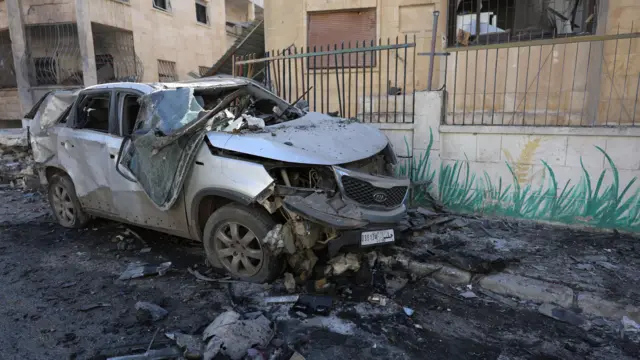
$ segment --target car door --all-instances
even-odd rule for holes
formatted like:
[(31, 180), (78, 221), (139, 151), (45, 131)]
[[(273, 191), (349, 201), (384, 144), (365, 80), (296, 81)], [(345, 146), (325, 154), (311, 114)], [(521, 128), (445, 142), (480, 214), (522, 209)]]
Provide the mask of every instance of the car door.
[[(142, 94), (131, 90), (119, 90), (116, 94), (117, 133), (109, 138), (107, 145), (110, 156), (109, 171), (109, 180), (114, 205), (118, 214), (129, 222), (184, 237), (189, 237), (188, 227), (182, 194), (178, 200), (172, 208), (166, 211), (162, 211), (156, 207), (132, 174), (125, 169), (117, 170), (118, 155), (124, 136), (131, 135), (140, 107), (138, 100)], [(121, 174), (124, 170), (126, 177)]]
[(57, 134), (57, 150), (59, 163), (69, 175), (73, 181), (78, 198), (83, 208), (93, 213), (111, 216), (115, 215), (115, 209), (110, 188), (108, 167), (109, 159), (109, 153), (106, 146), (109, 141), (109, 129), (114, 126), (116, 119), (113, 109), (115, 107), (113, 91), (108, 89), (97, 89), (81, 92), (70, 112), (66, 126), (58, 128)]

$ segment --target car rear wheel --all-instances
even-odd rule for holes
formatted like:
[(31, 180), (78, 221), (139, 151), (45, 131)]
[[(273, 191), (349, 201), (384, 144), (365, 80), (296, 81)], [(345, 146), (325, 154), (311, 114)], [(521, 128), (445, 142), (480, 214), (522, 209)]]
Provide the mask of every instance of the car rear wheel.
[(275, 222), (264, 212), (260, 210), (235, 204), (230, 204), (219, 209), (210, 216), (205, 226), (203, 237), (207, 257), (213, 266), (223, 268), (234, 277), (242, 280), (261, 283), (273, 280), (279, 276), (283, 267), (283, 259), (273, 254), (262, 241), (269, 231), (275, 226)]
[(55, 217), (61, 226), (69, 228), (82, 228), (89, 222), (90, 216), (84, 212), (77, 197), (73, 183), (67, 175), (59, 174), (55, 174), (49, 179), (48, 196), (49, 202)]

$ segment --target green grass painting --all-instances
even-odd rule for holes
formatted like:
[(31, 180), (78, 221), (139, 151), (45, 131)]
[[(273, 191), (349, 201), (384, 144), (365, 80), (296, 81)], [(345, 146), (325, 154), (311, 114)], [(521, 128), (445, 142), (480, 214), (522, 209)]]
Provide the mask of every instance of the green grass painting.
[[(542, 184), (535, 186), (530, 184), (520, 185), (516, 173), (509, 163), (505, 163), (511, 174), (511, 178), (507, 179), (499, 178), (495, 180), (486, 172), (479, 174), (471, 173), (469, 161), (457, 161), (452, 164), (441, 165), (437, 174), (431, 163), (429, 154), (433, 143), (433, 134), (431, 133), (429, 146), (426, 152), (418, 157), (410, 156), (399, 169), (400, 174), (409, 176), (413, 182), (420, 184), (413, 191), (413, 203), (424, 202), (426, 191), (436, 196), (448, 208), (455, 211), (543, 220), (574, 224), (581, 224), (632, 231), (640, 231), (640, 191), (635, 178), (625, 184), (620, 183), (618, 171), (613, 160), (602, 148), (596, 147), (607, 161), (608, 167), (601, 172), (597, 178), (592, 178), (581, 161), (582, 173), (578, 181), (570, 180), (563, 184), (558, 183), (552, 167), (542, 160), (547, 176)], [(408, 142), (407, 153), (411, 154)]]

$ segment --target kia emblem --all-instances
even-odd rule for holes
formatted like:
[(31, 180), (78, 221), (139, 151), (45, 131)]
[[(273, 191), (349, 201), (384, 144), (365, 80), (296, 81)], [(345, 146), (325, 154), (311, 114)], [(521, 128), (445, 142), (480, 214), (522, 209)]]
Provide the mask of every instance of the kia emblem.
[(373, 194), (373, 199), (378, 203), (384, 203), (388, 198), (387, 194), (383, 192), (379, 191)]

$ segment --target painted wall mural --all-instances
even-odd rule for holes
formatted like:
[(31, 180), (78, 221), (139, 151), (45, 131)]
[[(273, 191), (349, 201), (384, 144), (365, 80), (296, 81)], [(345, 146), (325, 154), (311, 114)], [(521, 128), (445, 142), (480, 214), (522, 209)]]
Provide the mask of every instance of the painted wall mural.
[[(596, 146), (597, 151), (604, 157), (607, 166), (596, 176), (590, 175), (581, 159), (579, 165), (582, 170), (580, 179), (572, 179), (563, 184), (558, 182), (552, 166), (541, 160), (544, 171), (542, 182), (536, 186), (532, 184), (528, 171), (536, 150), (540, 145), (540, 140), (534, 139), (525, 145), (517, 161), (509, 154), (505, 154), (508, 160), (505, 165), (511, 175), (507, 178), (493, 177), (487, 172), (478, 173), (471, 170), (469, 161), (458, 161), (440, 165), (437, 169), (430, 157), (433, 143), (433, 132), (431, 131), (428, 149), (421, 156), (411, 157), (398, 170), (420, 184), (413, 192), (413, 202), (418, 203), (425, 202), (429, 193), (439, 199), (448, 208), (455, 211), (543, 220), (573, 224), (580, 224), (631, 231), (640, 231), (640, 191), (636, 177), (626, 183), (620, 183), (618, 170), (614, 162), (604, 149)], [(407, 154), (413, 154), (407, 142)]]

